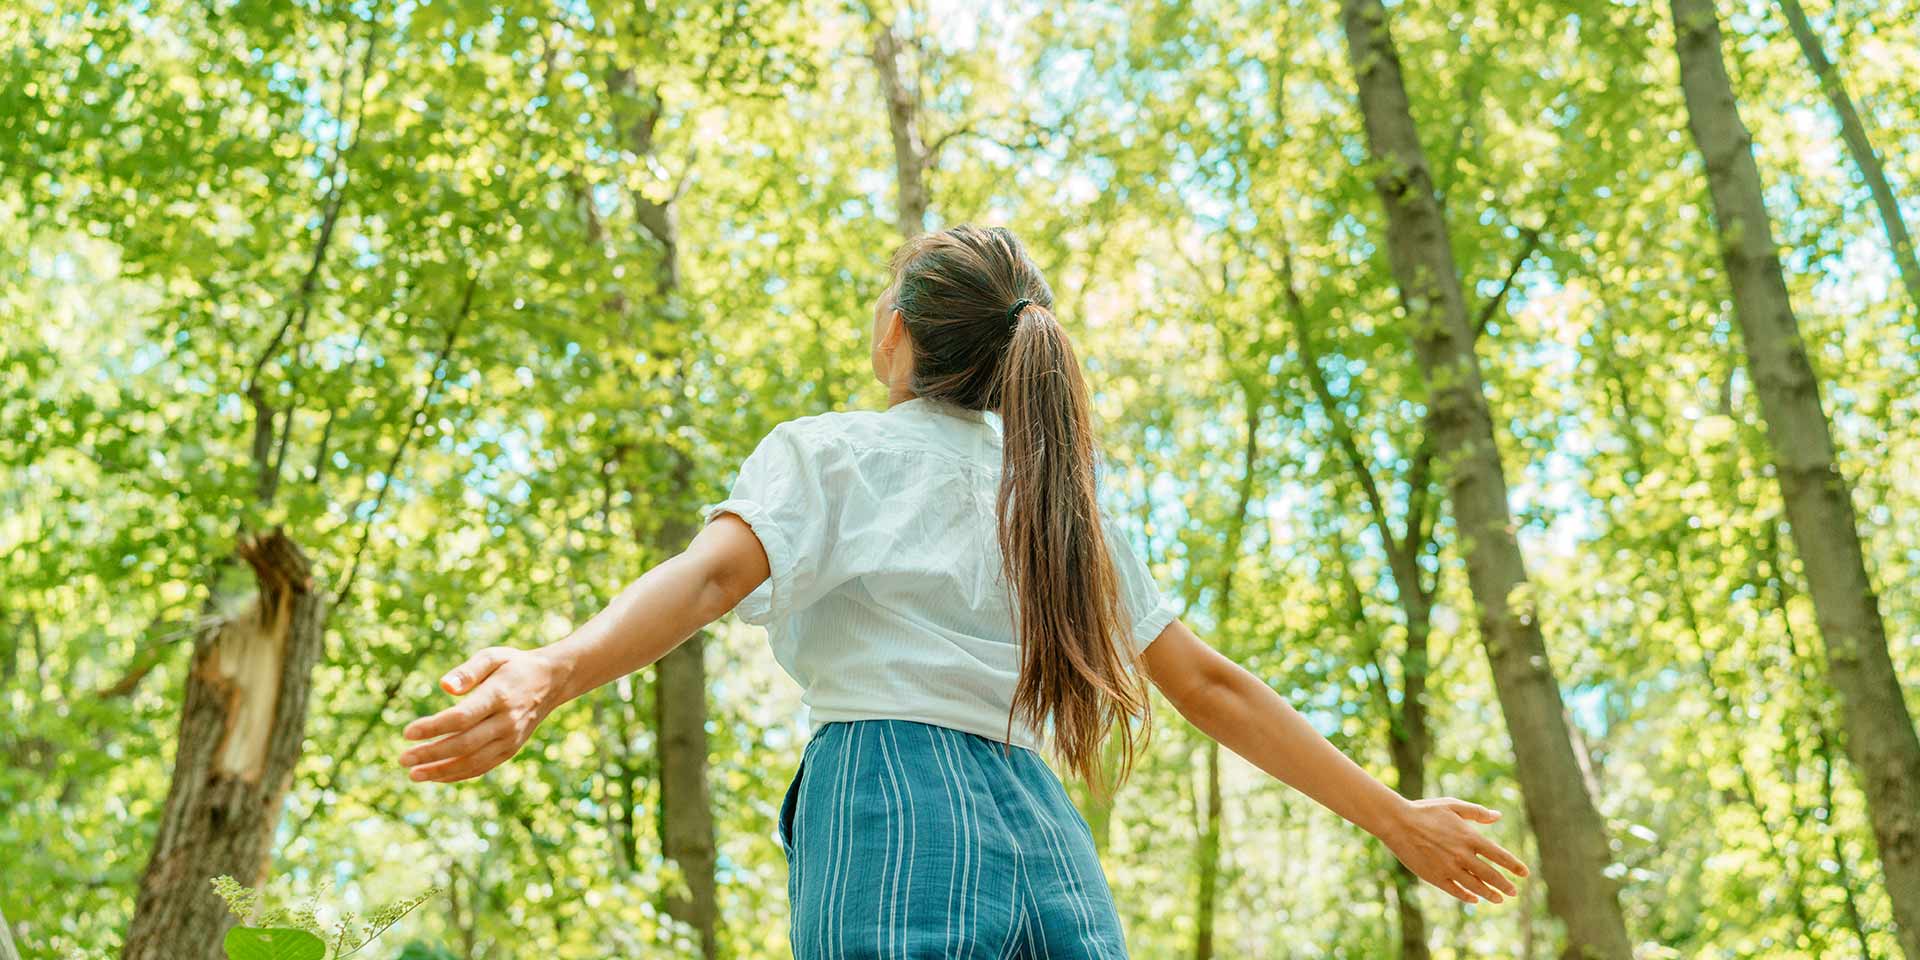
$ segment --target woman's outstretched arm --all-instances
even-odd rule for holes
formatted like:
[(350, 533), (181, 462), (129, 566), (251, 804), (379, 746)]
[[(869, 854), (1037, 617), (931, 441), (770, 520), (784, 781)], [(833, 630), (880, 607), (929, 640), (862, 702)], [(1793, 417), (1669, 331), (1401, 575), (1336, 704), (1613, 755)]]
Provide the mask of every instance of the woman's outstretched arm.
[(449, 694), (465, 697), (459, 704), (408, 724), (403, 733), (408, 740), (432, 740), (408, 749), (399, 758), (414, 780), (455, 781), (479, 776), (517, 753), (535, 728), (554, 708), (599, 686), (658, 661), (702, 627), (724, 615), (770, 575), (764, 548), (749, 526), (735, 514), (721, 513), (702, 529), (682, 553), (655, 566), (620, 592), (603, 610), (562, 640), (534, 649), (495, 647), (482, 650), (441, 678), (441, 687)]
[(1372, 777), (1323, 737), (1294, 708), (1259, 679), (1205, 643), (1177, 618), (1145, 649), (1147, 675), (1184, 717), (1225, 747), (1377, 837), (1418, 876), (1469, 904), (1483, 898), (1497, 902), (1518, 892), (1496, 865), (1524, 877), (1528, 872), (1524, 862), (1475, 830), (1470, 821), (1492, 823), (1500, 814), (1453, 797), (1410, 801)]

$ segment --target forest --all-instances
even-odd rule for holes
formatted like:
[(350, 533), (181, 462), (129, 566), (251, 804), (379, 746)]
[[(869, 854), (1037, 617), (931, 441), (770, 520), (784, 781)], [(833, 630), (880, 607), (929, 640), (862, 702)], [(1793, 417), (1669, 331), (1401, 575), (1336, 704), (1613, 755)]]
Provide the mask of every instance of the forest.
[(1145, 754), (1117, 791), (1071, 782), (1138, 958), (1920, 958), (1920, 258), (1920, 7), (1911, 0), (572, 0), (550, 4), (471, 0), (0, 0), (0, 958), (217, 959), (239, 917), (218, 894), (330, 937), (326, 954), (415, 960), (788, 957), (786, 864), (773, 828), (809, 728), (761, 629), (723, 618), (658, 663), (555, 713), (514, 761), (465, 784), (408, 783), (400, 727), (447, 704), (434, 680), (474, 649), (555, 641), (688, 540), (760, 437), (795, 416), (886, 405), (867, 352), (890, 253), (907, 237), (969, 221), (1013, 228), (1048, 275), (1092, 387), (1104, 459), (1100, 493), (1189, 625), (1284, 696), (1347, 754), (1406, 796), (1462, 796), (1508, 814), (1488, 832), (1533, 868), (1509, 903), (1465, 905), (1421, 883), (1368, 835), (1254, 769), (1157, 702)]

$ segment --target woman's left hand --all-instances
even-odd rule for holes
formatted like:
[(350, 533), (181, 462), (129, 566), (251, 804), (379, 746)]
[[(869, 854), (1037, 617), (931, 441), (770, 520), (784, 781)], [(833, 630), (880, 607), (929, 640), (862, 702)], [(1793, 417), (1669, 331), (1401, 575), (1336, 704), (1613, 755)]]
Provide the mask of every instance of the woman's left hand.
[(1530, 871), (1520, 859), (1479, 832), (1472, 823), (1494, 823), (1501, 815), (1480, 805), (1449, 797), (1408, 801), (1392, 824), (1377, 835), (1413, 873), (1463, 902), (1475, 903), (1483, 898), (1499, 903), (1506, 896), (1517, 896), (1517, 887), (1500, 872), (1500, 867), (1524, 878)]
[(553, 658), (540, 651), (493, 647), (481, 650), (443, 678), (440, 686), (449, 694), (466, 697), (461, 703), (428, 717), (416, 719), (402, 731), (407, 740), (433, 740), (410, 748), (399, 757), (414, 781), (454, 782), (479, 776), (515, 755), (537, 726), (559, 702), (566, 670)]

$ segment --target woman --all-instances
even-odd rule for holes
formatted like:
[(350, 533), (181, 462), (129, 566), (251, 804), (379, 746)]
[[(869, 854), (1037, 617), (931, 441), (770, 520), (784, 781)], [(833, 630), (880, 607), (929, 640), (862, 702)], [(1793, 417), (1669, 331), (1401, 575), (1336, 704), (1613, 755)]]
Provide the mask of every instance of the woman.
[(1267, 685), (1205, 644), (1179, 619), (1098, 505), (1087, 389), (1046, 283), (1010, 231), (963, 226), (909, 241), (892, 260), (893, 283), (875, 307), (871, 361), (890, 399), (887, 411), (826, 413), (779, 424), (744, 462), (729, 498), (705, 509), (706, 524), (683, 553), (649, 570), (570, 637), (536, 650), (484, 649), (441, 680), (463, 702), (405, 728), (415, 745), (400, 757), (414, 780), (455, 781), (478, 776), (513, 755), (554, 707), (659, 659), (701, 627), (735, 609), (746, 622), (766, 625), (779, 663), (801, 684), (815, 729), (782, 805), (777, 832), (787, 856), (795, 957), (1125, 957), (1124, 936), (1088, 829), (1039, 751), (1047, 747), (1071, 773), (1094, 781), (1104, 738), (1117, 730), (1123, 777), (1148, 713), (1147, 679), (1208, 736), (1377, 837), (1419, 876), (1468, 903), (1517, 893), (1499, 866), (1524, 877), (1527, 866), (1473, 828), (1499, 814), (1457, 799), (1405, 800), (1343, 756)]

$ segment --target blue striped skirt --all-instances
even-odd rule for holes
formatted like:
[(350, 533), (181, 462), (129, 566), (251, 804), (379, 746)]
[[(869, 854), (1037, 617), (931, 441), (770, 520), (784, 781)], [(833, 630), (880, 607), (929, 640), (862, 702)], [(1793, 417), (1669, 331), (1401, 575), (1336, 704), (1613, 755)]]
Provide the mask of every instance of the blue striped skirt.
[(782, 804), (777, 831), (789, 863), (790, 940), (796, 960), (919, 960), (923, 958), (1032, 958), (1120, 960), (1127, 955), (1119, 919), (1087, 826), (1050, 768), (1035, 752), (977, 735), (919, 722), (889, 719), (826, 723), (814, 733)]

